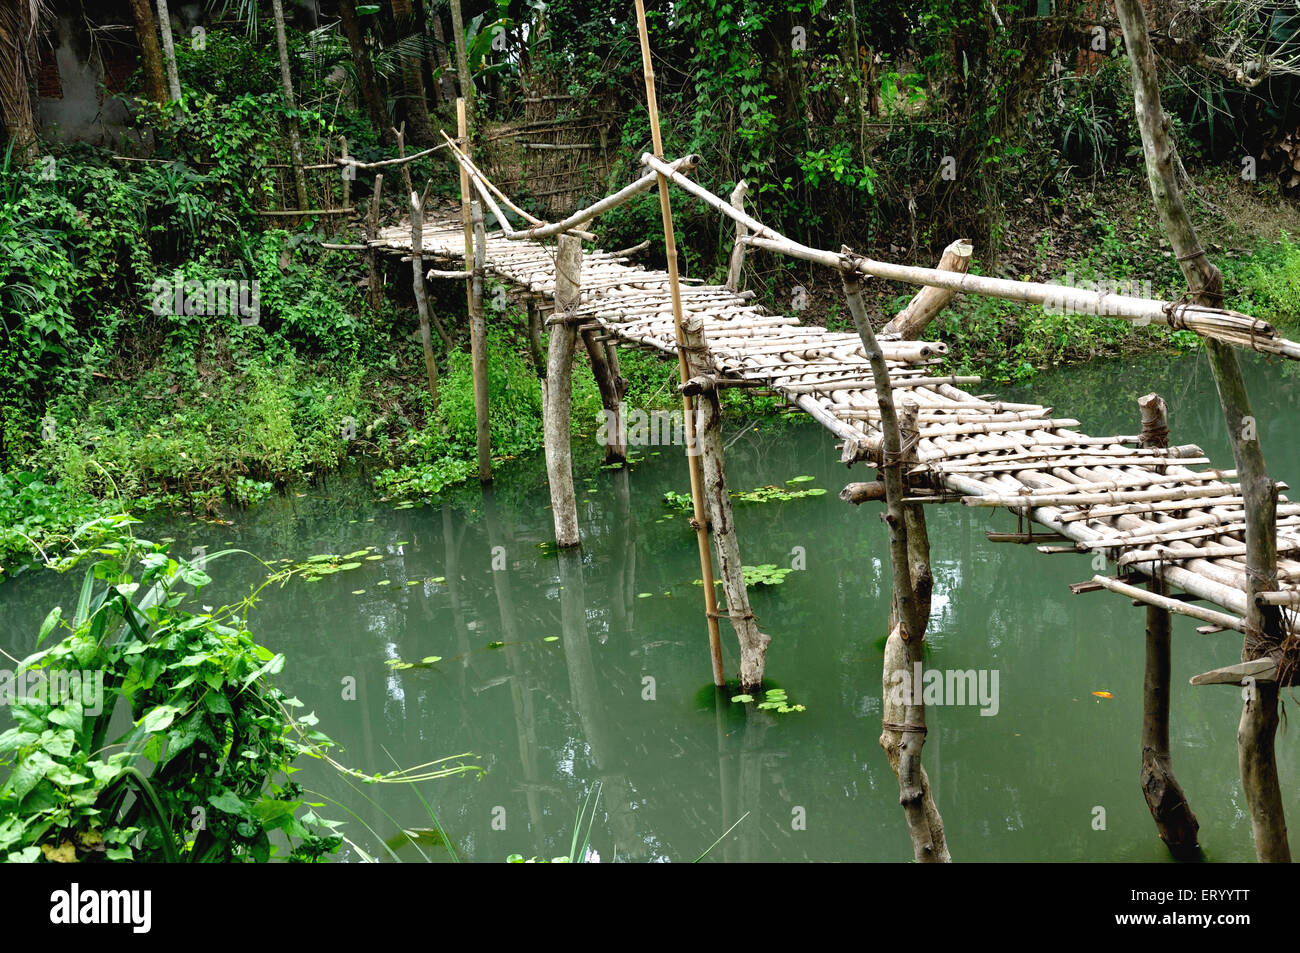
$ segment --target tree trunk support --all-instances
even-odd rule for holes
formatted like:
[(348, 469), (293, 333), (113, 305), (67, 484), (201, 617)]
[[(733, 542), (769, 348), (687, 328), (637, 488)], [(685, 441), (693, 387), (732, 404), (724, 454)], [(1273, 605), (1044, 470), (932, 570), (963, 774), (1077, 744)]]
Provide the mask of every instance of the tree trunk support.
[(909, 399), (900, 418), (895, 406), (886, 362), (862, 300), (860, 276), (847, 270), (843, 272), (845, 299), (871, 365), (880, 410), (882, 437), (879, 468), (885, 488), (886, 510), (885, 519), (890, 531), (890, 558), (893, 583), (893, 608), (882, 673), (883, 699), (880, 743), (899, 782), (900, 798), (917, 862), (950, 862), (943, 825), (921, 758), (927, 728), (920, 680), (923, 670), (923, 640), (928, 618), (931, 587), (927, 537), (922, 506), (902, 503), (907, 494), (903, 475), (915, 455), (919, 430), (917, 405)]
[[(703, 488), (727, 607), (726, 612), (738, 639), (740, 652), (740, 684), (742, 692), (754, 692), (761, 688), (770, 636), (760, 631), (750, 605), (743, 575), (743, 567), (726, 475), (719, 394), (717, 388), (707, 388), (694, 401), (696, 417), (694, 450), (700, 457), (703, 473)], [(718, 374), (710, 359), (703, 329), (703, 319), (697, 315), (688, 315), (681, 323), (690, 378), (714, 377)], [(705, 586), (712, 586), (712, 580), (705, 580)]]
[[(1214, 339), (1205, 340), (1239, 475), (1246, 513), (1247, 609), (1242, 661), (1280, 656), (1284, 630), (1279, 608), (1260, 603), (1260, 594), (1277, 588), (1276, 521), (1277, 485), (1270, 480), (1237, 355), (1230, 345)], [(1136, 117), (1143, 141), (1148, 180), (1156, 207), (1190, 290), (1193, 304), (1222, 307), (1222, 275), (1207, 258), (1183, 202), (1174, 167), (1175, 152), (1161, 104), (1158, 78), (1144, 11), (1139, 0), (1115, 0), (1132, 71)], [(1247, 693), (1238, 730), (1238, 755), (1244, 793), (1250, 810), (1257, 857), (1262, 862), (1289, 862), (1290, 854), (1274, 751), (1278, 694), (1274, 687), (1260, 684)]]

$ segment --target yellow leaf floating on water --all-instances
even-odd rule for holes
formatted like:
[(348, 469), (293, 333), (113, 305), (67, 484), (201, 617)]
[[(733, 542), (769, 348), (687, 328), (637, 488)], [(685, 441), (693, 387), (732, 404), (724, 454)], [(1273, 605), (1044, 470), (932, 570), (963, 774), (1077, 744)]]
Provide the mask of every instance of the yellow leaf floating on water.
[(1100, 698), (1111, 699), (1114, 697), (1112, 693), (1108, 691), (1095, 691), (1090, 694)]

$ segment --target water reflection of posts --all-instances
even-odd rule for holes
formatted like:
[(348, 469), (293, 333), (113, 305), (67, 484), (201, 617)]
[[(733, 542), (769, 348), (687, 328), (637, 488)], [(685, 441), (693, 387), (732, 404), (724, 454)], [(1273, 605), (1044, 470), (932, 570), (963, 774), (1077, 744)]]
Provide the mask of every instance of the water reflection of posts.
[(570, 549), (558, 551), (562, 634), (565, 659), (569, 677), (572, 705), (577, 714), (582, 733), (589, 750), (596, 777), (602, 784), (601, 798), (606, 807), (619, 856), (634, 859), (642, 854), (642, 840), (636, 835), (635, 819), (630, 809), (630, 786), (624, 774), (612, 772), (614, 747), (606, 734), (605, 718), (606, 710), (602, 700), (586, 624), (587, 612), (581, 553)]
[[(522, 656), (523, 648), (519, 641), (513, 597), (508, 568), (493, 566), (492, 575), (500, 614), (503, 649), (510, 674), (508, 678), (514, 714), (524, 781), (523, 786), (533, 836), (540, 839), (544, 830), (539, 794), (541, 786), (538, 770), (539, 747), (536, 732), (536, 719), (532, 689), (527, 677), (528, 669)], [(508, 542), (500, 523), (494, 493), (486, 486), (482, 494), (489, 539), (493, 552), (499, 552), (498, 547), (506, 547)], [(534, 842), (534, 848), (541, 851), (543, 846), (540, 840)]]
[(610, 602), (612, 627), (616, 627), (623, 635), (632, 631), (635, 601), (636, 539), (635, 524), (631, 512), (629, 472), (626, 468), (620, 468), (612, 473), (615, 502), (615, 524), (618, 528), (617, 537), (618, 541), (614, 569), (614, 584)]

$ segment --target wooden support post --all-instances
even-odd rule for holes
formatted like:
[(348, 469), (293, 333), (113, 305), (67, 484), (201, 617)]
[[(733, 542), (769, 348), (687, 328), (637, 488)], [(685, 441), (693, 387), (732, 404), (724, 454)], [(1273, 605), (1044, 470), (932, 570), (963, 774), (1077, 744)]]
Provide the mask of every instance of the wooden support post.
[[(725, 286), (729, 290), (734, 292), (738, 291), (745, 254), (745, 240), (748, 230), (744, 224), (737, 220), (735, 238), (731, 254)], [(739, 212), (744, 212), (744, 198), (748, 190), (748, 185), (744, 180), (740, 180), (735, 187), (730, 197), (730, 205)]]
[(470, 300), (471, 359), (474, 388), (478, 469), (481, 483), (490, 483), (492, 479), (486, 329), (486, 323), (482, 297), (486, 258), (486, 237), (481, 203), (471, 202), (471, 213), (474, 242), (473, 267)]
[[(573, 323), (561, 322), (552, 326), (549, 337), (547, 375), (544, 388), (544, 429), (546, 462), (557, 544), (562, 549), (580, 544), (571, 456), (571, 432), (572, 370), (577, 332)], [(556, 315), (564, 315), (579, 304), (581, 263), (581, 240), (577, 236), (561, 235), (558, 240), (555, 300)]]
[(368, 210), (366, 232), (368, 244), (367, 249), (368, 284), (368, 300), (371, 311), (376, 313), (381, 309), (383, 298), (382, 274), (378, 262), (378, 254), (373, 244), (377, 240), (383, 179), (383, 172), (375, 175), (373, 192)]
[[(705, 601), (705, 613), (715, 687), (724, 685), (720, 632), (715, 590), (712, 584), (713, 572), (703, 491), (703, 477), (699, 455), (688, 452), (687, 456), (692, 495), (693, 511)], [(684, 384), (690, 379), (682, 327), (683, 311), (668, 179), (661, 170), (656, 170), (665, 240), (665, 251), (679, 363), (680, 382)], [(663, 148), (653, 70), (643, 0), (635, 0), (636, 12), (654, 157), (663, 158)], [(695, 447), (695, 419), (692, 397), (683, 393), (684, 428), (688, 449)]]
[[(927, 729), (920, 680), (923, 670), (923, 643), (930, 601), (928, 541), (920, 505), (909, 515), (903, 476), (909, 457), (915, 459), (919, 406), (908, 400), (902, 421), (896, 411), (886, 362), (862, 300), (860, 276), (846, 269), (843, 273), (846, 301), (872, 369), (880, 412), (882, 435), (879, 467), (884, 481), (893, 586), (893, 608), (882, 673), (883, 692), (881, 745), (896, 776), (916, 862), (950, 862), (943, 824), (920, 759)], [(918, 534), (912, 542), (910, 529)]]
[[(297, 109), (292, 82), (282, 0), (272, 0), (273, 16), (280, 67), (282, 92), (285, 107), (291, 114), (288, 120), (291, 163), (297, 201), (299, 209), (306, 210), (311, 207), (306, 184), (303, 155)], [(170, 23), (164, 25), (164, 38), (169, 37)]]
[(620, 464), (626, 462), (626, 429), (624, 407), (622, 397), (626, 384), (615, 376), (604, 341), (597, 340), (597, 331), (583, 329), (580, 333), (588, 354), (602, 404), (604, 423), (599, 432), (603, 441), (605, 450), (604, 464)]
[(535, 370), (539, 379), (546, 379), (546, 358), (543, 352), (542, 327), (536, 296), (529, 294), (526, 299), (526, 305), (529, 339), (529, 345)]
[[(726, 475), (721, 426), (721, 410), (717, 388), (708, 388), (694, 400), (696, 416), (695, 445), (687, 450), (699, 454), (703, 471), (703, 488), (727, 606), (726, 611), (739, 642), (741, 691), (752, 692), (761, 688), (770, 636), (760, 631), (749, 603)], [(703, 317), (693, 314), (684, 318), (682, 326), (688, 369), (692, 379), (712, 378), (718, 374), (709, 357), (703, 329)], [(712, 586), (712, 580), (706, 580), (705, 585)]]
[[(1279, 608), (1260, 604), (1255, 596), (1277, 588), (1276, 512), (1278, 487), (1269, 477), (1260, 443), (1258, 422), (1253, 415), (1237, 355), (1228, 343), (1207, 337), (1206, 346), (1241, 483), (1246, 513), (1247, 609), (1242, 661), (1279, 656), (1285, 632)], [(1205, 254), (1185, 206), (1173, 166), (1174, 148), (1160, 98), (1159, 79), (1141, 0), (1116, 0), (1116, 9), (1122, 28), (1133, 80), (1135, 112), (1144, 147), (1145, 161), (1153, 200), (1192, 295), (1193, 306), (1222, 307), (1222, 275)], [(1262, 862), (1290, 862), (1290, 853), (1274, 750), (1278, 697), (1276, 685), (1257, 685), (1246, 697), (1238, 730), (1238, 756), (1243, 788), (1251, 815), (1257, 858)]]
[[(1146, 641), (1141, 738), (1141, 787), (1160, 836), (1175, 856), (1191, 856), (1197, 851), (1199, 824), (1173, 771), (1169, 743), (1171, 656), (1171, 612), (1162, 606), (1146, 603)], [(1141, 416), (1140, 447), (1145, 448), (1167, 448), (1169, 444), (1166, 402), (1153, 392), (1138, 399)], [(1168, 596), (1163, 580), (1157, 577), (1148, 582), (1149, 591), (1158, 596)]]
[(420, 335), (426, 369), (427, 380), (433, 408), (437, 409), (439, 405), (438, 372), (431, 341), (430, 312), (426, 290), (422, 253), (423, 227), (423, 205), (421, 196), (412, 189), (410, 195), (412, 243), (413, 288), (418, 310)]

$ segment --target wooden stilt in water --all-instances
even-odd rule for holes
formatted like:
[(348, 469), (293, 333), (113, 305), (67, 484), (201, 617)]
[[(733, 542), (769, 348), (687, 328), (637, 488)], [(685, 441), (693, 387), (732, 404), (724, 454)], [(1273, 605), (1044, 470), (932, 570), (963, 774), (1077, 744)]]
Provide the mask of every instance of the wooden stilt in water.
[[(703, 492), (702, 469), (698, 455), (688, 452), (687, 456), (691, 483), (694, 525), (696, 532), (705, 601), (706, 618), (714, 682), (717, 687), (724, 684), (720, 633), (715, 589), (712, 584), (713, 572)], [(668, 180), (660, 171), (657, 176), (661, 213), (665, 236), (665, 249), (681, 383), (685, 384), (689, 377), (682, 328), (683, 311)], [(635, 1), (654, 157), (662, 159), (663, 149), (653, 72), (643, 0)], [(695, 446), (695, 422), (692, 398), (683, 393), (684, 428), (688, 449)]]
[(605, 448), (604, 462), (608, 464), (623, 463), (626, 459), (626, 431), (624, 407), (622, 398), (626, 385), (610, 365), (609, 354), (604, 341), (597, 340), (597, 331), (584, 329), (580, 333), (588, 354), (600, 397), (605, 420), (600, 432)]
[[(1141, 739), (1141, 786), (1159, 835), (1175, 856), (1191, 856), (1197, 851), (1199, 824), (1173, 771), (1169, 746), (1171, 655), (1171, 612), (1162, 606), (1147, 604), (1146, 609), (1146, 642)], [(1167, 408), (1164, 400), (1154, 393), (1138, 399), (1142, 426), (1140, 444), (1143, 448), (1168, 448)], [(1148, 589), (1157, 596), (1168, 595), (1163, 580), (1157, 577), (1149, 580)]]
[(920, 679), (923, 668), (923, 642), (930, 602), (930, 577), (928, 542), (922, 506), (905, 506), (906, 489), (903, 474), (915, 460), (919, 406), (909, 399), (901, 419), (895, 407), (888, 369), (862, 300), (860, 278), (847, 270), (844, 274), (845, 299), (872, 367), (881, 417), (882, 443), (879, 468), (885, 485), (886, 521), (890, 531), (893, 608), (882, 671), (882, 732), (879, 741), (899, 782), (900, 796), (917, 862), (950, 862), (942, 820), (920, 759), (927, 729)]
[(536, 373), (541, 380), (546, 378), (546, 358), (544, 354), (542, 335), (542, 325), (535, 295), (529, 294), (526, 298), (526, 308), (530, 350)]
[[(575, 325), (569, 320), (560, 320), (552, 326), (549, 339), (547, 373), (544, 392), (544, 424), (545, 452), (557, 545), (561, 548), (577, 546), (580, 542), (571, 456), (571, 430), (572, 370), (577, 334)], [(555, 316), (568, 319), (570, 310), (577, 306), (580, 292), (580, 276), (582, 263), (581, 240), (575, 236), (561, 235), (558, 240), (556, 267)]]
[(699, 391), (693, 400), (696, 414), (695, 445), (687, 451), (699, 453), (703, 472), (703, 489), (726, 600), (726, 612), (738, 639), (740, 650), (740, 680), (742, 692), (752, 692), (761, 688), (770, 636), (760, 631), (750, 605), (743, 575), (743, 568), (727, 481), (721, 427), (721, 411), (717, 389), (714, 385), (717, 372), (709, 358), (701, 316), (689, 315), (681, 323), (689, 374), (688, 386)]
[(478, 469), (481, 483), (489, 483), (492, 479), (486, 328), (485, 316), (482, 297), (486, 258), (486, 238), (481, 204), (476, 201), (471, 203), (471, 216), (474, 240), (473, 275), (470, 281), (471, 290), (470, 303), (471, 359), (474, 388)]

